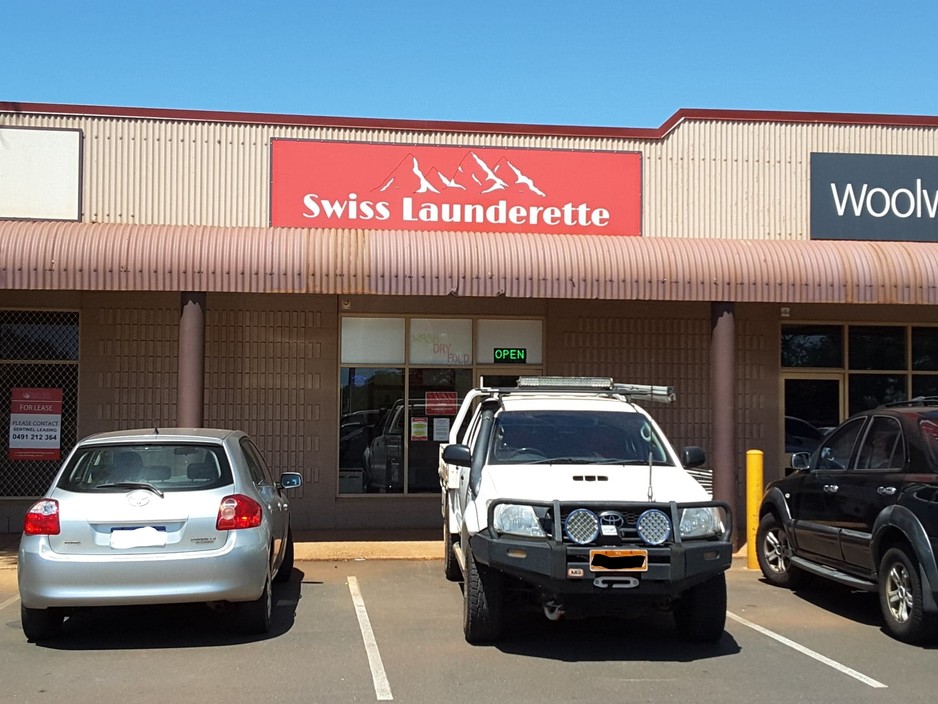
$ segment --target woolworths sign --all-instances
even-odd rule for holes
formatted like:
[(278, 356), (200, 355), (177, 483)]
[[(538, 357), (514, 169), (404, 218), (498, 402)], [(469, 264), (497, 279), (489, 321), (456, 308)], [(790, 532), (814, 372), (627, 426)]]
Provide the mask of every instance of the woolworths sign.
[(938, 157), (852, 154), (812, 153), (811, 161), (811, 239), (891, 240), (896, 241), (938, 241)]

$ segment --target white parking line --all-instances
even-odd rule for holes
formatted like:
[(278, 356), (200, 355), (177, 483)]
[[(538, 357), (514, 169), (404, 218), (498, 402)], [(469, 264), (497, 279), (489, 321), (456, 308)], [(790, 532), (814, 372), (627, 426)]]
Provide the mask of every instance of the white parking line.
[(0, 610), (14, 603), (19, 599), (18, 595), (11, 597), (1, 603), (0, 604)]
[(348, 576), (348, 583), (363, 639), (372, 675), (377, 701), (389, 701), (393, 698), (371, 625), (358, 584), (357, 578), (353, 576)]
[(737, 622), (773, 639), (838, 671), (874, 688), (888, 688), (882, 683), (816, 652), (789, 639), (728, 611), (727, 616)]

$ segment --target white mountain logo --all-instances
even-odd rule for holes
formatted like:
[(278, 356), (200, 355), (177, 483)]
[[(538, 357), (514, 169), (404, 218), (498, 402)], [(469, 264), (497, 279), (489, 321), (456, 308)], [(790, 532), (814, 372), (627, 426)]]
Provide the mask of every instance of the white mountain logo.
[(545, 193), (537, 187), (533, 180), (506, 158), (502, 158), (492, 167), (474, 151), (470, 151), (463, 158), (451, 176), (446, 176), (435, 167), (423, 169), (418, 160), (412, 153), (407, 154), (375, 190), (382, 193), (416, 194), (433, 193), (441, 195), (455, 190), (483, 195), (499, 191), (531, 193), (544, 198)]

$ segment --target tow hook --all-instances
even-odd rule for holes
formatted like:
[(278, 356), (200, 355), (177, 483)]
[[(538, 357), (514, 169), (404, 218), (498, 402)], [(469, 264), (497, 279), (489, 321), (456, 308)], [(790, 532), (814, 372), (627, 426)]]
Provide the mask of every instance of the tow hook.
[(623, 589), (634, 588), (639, 585), (639, 579), (632, 577), (600, 577), (593, 580), (594, 586), (601, 588), (606, 588)]
[(545, 603), (543, 607), (544, 613), (548, 620), (554, 621), (558, 621), (565, 615), (565, 609), (563, 604), (553, 601)]

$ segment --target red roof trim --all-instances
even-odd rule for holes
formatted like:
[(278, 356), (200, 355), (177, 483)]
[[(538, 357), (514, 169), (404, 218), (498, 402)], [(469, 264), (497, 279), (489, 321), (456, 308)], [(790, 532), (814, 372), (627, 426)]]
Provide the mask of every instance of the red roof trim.
[(333, 117), (151, 108), (93, 106), (0, 101), (0, 112), (149, 119), (344, 128), (349, 129), (376, 129), (442, 132), (462, 132), (565, 137), (598, 137), (639, 140), (659, 140), (666, 136), (682, 121), (773, 122), (791, 124), (828, 124), (903, 127), (938, 127), (938, 116), (922, 116), (843, 113), (708, 109), (680, 109), (658, 128), (643, 128), (517, 124), (370, 118)]

